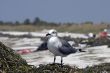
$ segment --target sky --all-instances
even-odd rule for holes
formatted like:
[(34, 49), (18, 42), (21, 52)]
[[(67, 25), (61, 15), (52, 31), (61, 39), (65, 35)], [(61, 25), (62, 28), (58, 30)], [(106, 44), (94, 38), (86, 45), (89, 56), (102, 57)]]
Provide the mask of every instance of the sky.
[(100, 22), (110, 22), (110, 0), (0, 0), (0, 20), (5, 21), (23, 21), (27, 18), (29, 18), (32, 22), (36, 16), (37, 17), (38, 17), (43, 20), (50, 22), (63, 22), (61, 23), (68, 22), (83, 22), (87, 21)]

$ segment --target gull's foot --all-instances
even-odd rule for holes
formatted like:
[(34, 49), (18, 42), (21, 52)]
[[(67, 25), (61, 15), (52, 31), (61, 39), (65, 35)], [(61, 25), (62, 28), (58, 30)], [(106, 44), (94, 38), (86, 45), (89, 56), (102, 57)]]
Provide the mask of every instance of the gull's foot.
[(64, 64), (64, 63), (59, 64), (61, 65), (62, 68)]

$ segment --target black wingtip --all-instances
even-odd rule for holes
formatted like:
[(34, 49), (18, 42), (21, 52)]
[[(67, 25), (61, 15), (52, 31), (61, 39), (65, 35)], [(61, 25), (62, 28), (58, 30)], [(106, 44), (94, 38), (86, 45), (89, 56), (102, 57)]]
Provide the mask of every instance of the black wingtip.
[(81, 50), (83, 49), (78, 49), (80, 53), (81, 52), (87, 52), (83, 50)]

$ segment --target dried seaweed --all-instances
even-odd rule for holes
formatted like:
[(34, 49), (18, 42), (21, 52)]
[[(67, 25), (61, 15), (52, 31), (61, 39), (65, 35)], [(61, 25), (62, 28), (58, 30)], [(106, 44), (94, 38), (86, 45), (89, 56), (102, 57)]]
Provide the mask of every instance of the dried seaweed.
[(104, 64), (96, 65), (95, 65), (91, 67), (87, 67), (83, 69), (80, 69), (76, 67), (71, 67), (67, 65), (64, 65), (62, 68), (60, 64), (50, 64), (44, 65), (40, 65), (38, 69), (37, 67), (37, 73), (110, 73), (110, 63), (102, 63)]
[(67, 65), (63, 65), (63, 66), (62, 68), (61, 64), (55, 63), (57, 64), (51, 64), (43, 65), (39, 65), (39, 68), (37, 68), (37, 72), (40, 73), (82, 73), (82, 70), (77, 68), (78, 67), (75, 67), (73, 68)]
[(32, 69), (32, 67), (28, 65), (26, 61), (23, 59), (22, 59), (20, 55), (15, 53), (15, 51), (10, 48), (6, 46), (0, 42), (0, 72), (9, 73), (31, 73)]
[(86, 67), (84, 70), (83, 68), (83, 73), (110, 73), (110, 63), (102, 63), (104, 64), (97, 65), (90, 67)]

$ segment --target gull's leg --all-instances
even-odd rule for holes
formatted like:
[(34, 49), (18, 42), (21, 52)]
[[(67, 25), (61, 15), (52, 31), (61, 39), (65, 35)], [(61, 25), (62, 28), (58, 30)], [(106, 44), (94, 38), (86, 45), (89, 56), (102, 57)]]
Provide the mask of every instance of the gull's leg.
[(56, 56), (54, 56), (54, 60), (53, 64), (55, 64)]
[(63, 67), (63, 57), (61, 55), (61, 67)]

